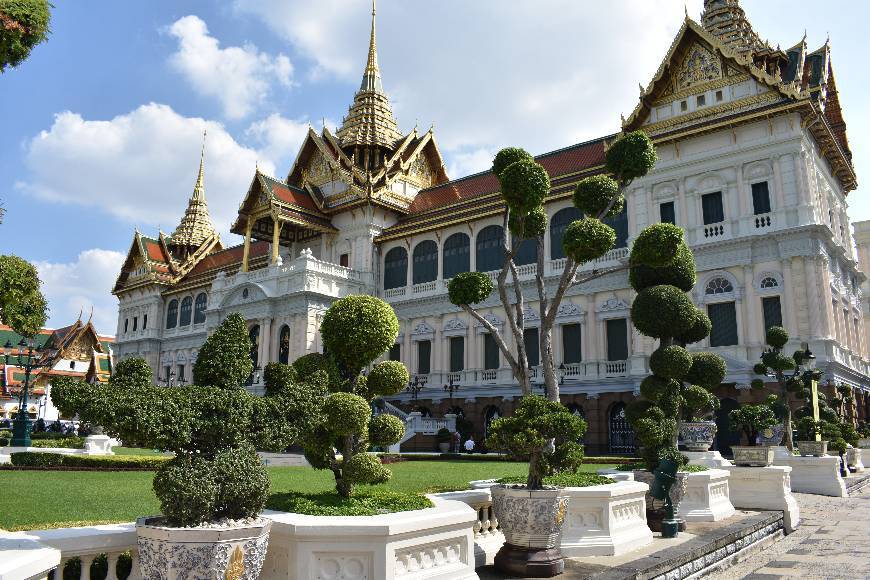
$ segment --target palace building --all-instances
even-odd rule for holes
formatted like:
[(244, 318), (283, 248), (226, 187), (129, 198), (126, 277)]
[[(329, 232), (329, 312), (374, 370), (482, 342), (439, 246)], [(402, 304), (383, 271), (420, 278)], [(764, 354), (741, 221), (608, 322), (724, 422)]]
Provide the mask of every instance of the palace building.
[[(393, 306), (401, 322), (400, 336), (386, 356), (405, 362), (417, 387), (387, 403), (400, 416), (414, 408), (436, 419), (450, 413), (463, 415), (481, 437), (490, 419), (511, 412), (520, 391), (488, 332), (447, 300), (447, 281), (458, 273), (476, 270), (494, 277), (501, 266), (504, 206), (495, 177), (489, 172), (449, 179), (432, 130), (401, 133), (383, 86), (378, 62), (373, 12), (370, 44), (361, 84), (338, 131), (310, 129), (287, 176), (280, 179), (255, 170), (231, 231), (244, 237), (243, 245), (224, 248), (208, 215), (202, 165), (186, 212), (173, 234), (136, 235), (114, 289), (119, 301), (116, 354), (144, 356), (164, 384), (189, 382), (198, 347), (229, 312), (241, 312), (249, 322), (255, 367), (323, 350), (317, 329), (324, 311), (337, 298), (358, 292), (380, 296)], [(604, 152), (622, 131), (645, 130), (655, 142), (660, 160), (648, 175), (631, 183), (624, 213), (608, 220), (617, 232), (617, 247), (584, 270), (614, 266), (626, 260), (633, 239), (648, 225), (665, 220), (682, 227), (696, 257), (699, 278), (691, 297), (710, 314), (714, 331), (698, 348), (720, 353), (728, 363), (726, 382), (719, 387), (721, 422), (739, 403), (760, 398), (748, 389), (769, 325), (783, 325), (792, 336), (791, 351), (807, 342), (829, 380), (858, 386), (853, 416), (862, 420), (870, 414), (870, 358), (862, 287), (867, 281), (859, 266), (847, 213), (847, 194), (857, 186), (828, 43), (809, 47), (804, 36), (788, 49), (773, 47), (755, 32), (737, 0), (706, 0), (700, 24), (687, 16), (668, 51), (642, 88), (636, 108), (610, 135), (537, 156), (553, 181), (546, 208), (550, 220), (544, 243), (546, 283), (555, 284), (565, 262), (561, 241), (567, 225), (580, 216), (569, 200), (578, 180), (603, 171)], [(624, 406), (636, 396), (655, 344), (635, 331), (628, 316), (633, 294), (624, 271), (569, 289), (558, 314), (554, 338), (562, 401), (587, 419), (590, 452), (631, 452), (634, 438), (624, 416)], [(515, 260), (528, 299), (525, 336), (533, 365), (537, 358), (536, 247), (528, 243)], [(502, 328), (504, 315), (495, 295), (481, 306), (494, 326)], [(718, 448), (728, 447), (733, 434), (720, 427)], [(256, 369), (249, 388), (261, 392), (261, 371)]]

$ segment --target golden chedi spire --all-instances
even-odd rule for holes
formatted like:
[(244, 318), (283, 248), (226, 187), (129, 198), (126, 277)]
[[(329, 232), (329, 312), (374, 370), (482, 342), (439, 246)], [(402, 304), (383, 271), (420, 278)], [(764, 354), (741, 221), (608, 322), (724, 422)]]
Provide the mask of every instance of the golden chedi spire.
[(739, 53), (753, 53), (765, 48), (765, 43), (753, 29), (745, 14), (738, 0), (704, 0), (704, 7), (701, 18), (704, 29), (720, 40), (725, 45)]
[(336, 134), (342, 147), (375, 147), (392, 148), (402, 136), (392, 112), (389, 100), (383, 89), (377, 56), (376, 31), (376, 8), (373, 0), (370, 42), (367, 60), (360, 88), (356, 94), (342, 125)]
[(215, 235), (215, 229), (210, 219), (205, 195), (204, 182), (204, 151), (206, 134), (204, 130), (203, 141), (199, 170), (193, 193), (189, 200), (187, 209), (178, 226), (171, 237), (171, 245), (179, 247), (197, 248), (206, 240)]

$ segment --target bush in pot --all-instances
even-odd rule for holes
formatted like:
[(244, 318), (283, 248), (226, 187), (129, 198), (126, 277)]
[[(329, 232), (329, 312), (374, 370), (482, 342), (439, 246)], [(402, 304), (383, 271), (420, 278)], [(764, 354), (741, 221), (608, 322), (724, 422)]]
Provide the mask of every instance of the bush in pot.
[[(101, 386), (65, 379), (53, 384), (52, 398), (64, 414), (77, 414), (85, 421), (97, 424), (126, 444), (172, 452), (176, 457), (160, 466), (152, 486), (161, 504), (162, 517), (141, 518), (137, 523), (140, 565), (146, 578), (172, 578), (187, 558), (198, 553), (200, 566), (188, 572), (206, 574), (205, 570), (222, 570), (242, 562), (246, 567), (241, 578), (257, 578), (265, 556), (270, 521), (258, 518), (269, 495), (269, 479), (253, 445), (266, 442), (282, 449), (292, 442), (292, 433), (279, 429), (287, 417), (266, 398), (255, 397), (241, 387), (252, 370), (247, 324), (239, 314), (230, 314), (204, 344), (194, 368), (194, 381), (200, 385), (169, 388), (153, 386), (141, 363), (127, 365), (117, 379)], [(231, 359), (227, 354), (243, 357), (241, 361)], [(228, 541), (238, 548), (227, 550)]]
[[(772, 464), (774, 457), (773, 446), (764, 445), (761, 433), (772, 434), (772, 429), (780, 425), (780, 420), (774, 411), (773, 406), (776, 401), (776, 396), (771, 395), (766, 402), (756, 405), (746, 404), (737, 409), (730, 412), (729, 419), (733, 430), (743, 432), (746, 436), (748, 442), (747, 446), (731, 445), (735, 465), (764, 467)], [(763, 443), (760, 445), (756, 446), (756, 439)]]
[(495, 566), (506, 573), (546, 577), (561, 573), (564, 569), (564, 562), (558, 547), (558, 541), (568, 501), (561, 488), (549, 488), (544, 485), (544, 478), (560, 473), (577, 471), (583, 459), (583, 447), (577, 442), (586, 431), (586, 423), (561, 404), (537, 395), (525, 395), (511, 416), (496, 419), (490, 425), (486, 442), (488, 448), (506, 451), (511, 455), (528, 457), (529, 465), (525, 486), (499, 485), (492, 488), (493, 506), (506, 540), (495, 558)]
[(450, 443), (452, 439), (452, 435), (448, 428), (440, 428), (436, 434), (436, 439), (438, 446), (440, 452), (445, 453), (450, 452)]

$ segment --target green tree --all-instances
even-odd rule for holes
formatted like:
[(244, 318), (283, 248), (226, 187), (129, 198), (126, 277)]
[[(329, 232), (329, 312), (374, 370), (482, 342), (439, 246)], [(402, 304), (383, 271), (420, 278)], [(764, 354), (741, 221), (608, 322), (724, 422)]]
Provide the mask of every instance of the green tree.
[(390, 306), (378, 298), (360, 295), (345, 297), (333, 303), (324, 316), (320, 330), (327, 355), (306, 355), (293, 363), (294, 371), (302, 379), (325, 387), (329, 394), (322, 398), (305, 395), (311, 410), (307, 416), (310, 423), (301, 437), (306, 457), (314, 469), (328, 469), (333, 472), (337, 493), (348, 498), (357, 484), (375, 484), (387, 482), (392, 474), (376, 456), (367, 454), (368, 445), (388, 446), (399, 442), (404, 434), (404, 424), (396, 417), (384, 414), (372, 417), (371, 406), (374, 398), (393, 395), (401, 391), (409, 379), (408, 370), (399, 361), (384, 361), (376, 364), (368, 375), (361, 374), (362, 370), (380, 356), (394, 343), (399, 331), (398, 319)]
[(49, 35), (50, 10), (53, 6), (46, 0), (0, 0), (0, 73), (5, 72), (7, 67), (16, 67), (28, 57), (35, 46), (45, 41)]
[(14, 255), (0, 256), (0, 321), (8, 325), (17, 333), (26, 337), (33, 337), (46, 323), (48, 312), (47, 302), (40, 291), (41, 283), (36, 268), (28, 262)]
[[(559, 306), (567, 289), (626, 268), (622, 266), (597, 270), (577, 277), (578, 267), (602, 256), (612, 248), (616, 239), (615, 230), (600, 220), (621, 213), (625, 203), (623, 191), (633, 180), (646, 174), (655, 164), (656, 152), (651, 140), (641, 132), (634, 132), (621, 137), (609, 147), (605, 157), (607, 175), (599, 175), (582, 179), (574, 191), (573, 203), (586, 217), (569, 224), (564, 236), (565, 264), (555, 288), (548, 286), (544, 281), (545, 268), (544, 239), (547, 222), (544, 202), (550, 191), (550, 181), (547, 172), (529, 153), (519, 148), (504, 148), (495, 157), (492, 170), (499, 180), (501, 193), (506, 205), (503, 240), (504, 258), (495, 287), (488, 276), (476, 272), (462, 273), (453, 278), (449, 285), (450, 300), (477, 320), (492, 336), (509, 365), (524, 394), (531, 394), (531, 386), (528, 359), (523, 338), (525, 302), (514, 258), (524, 240), (530, 240), (537, 245), (536, 285), (540, 318), (539, 349), (547, 397), (554, 401), (559, 401), (559, 389), (552, 349), (552, 332)], [(511, 349), (497, 328), (473, 307), (489, 296), (495, 288), (506, 314), (508, 329), (513, 335), (516, 352)]]
[(119, 386), (128, 385), (132, 387), (139, 385), (148, 385), (152, 384), (153, 373), (151, 368), (143, 358), (137, 357), (123, 359), (115, 363), (110, 379), (111, 384)]
[(678, 420), (698, 420), (702, 414), (718, 408), (719, 401), (711, 392), (724, 379), (726, 368), (724, 360), (717, 355), (709, 353), (690, 353), (684, 346), (700, 341), (710, 333), (711, 324), (706, 314), (695, 306), (687, 294), (695, 284), (695, 265), (692, 252), (684, 242), (682, 230), (672, 224), (660, 223), (648, 227), (636, 238), (631, 251), (629, 280), (637, 295), (631, 307), (631, 320), (641, 334), (659, 340), (659, 346), (650, 357), (649, 364), (652, 375), (645, 378), (640, 385), (641, 398), (628, 407), (627, 416), (634, 428), (642, 447), (642, 455), (648, 469), (654, 470), (661, 458), (677, 456)]
[(195, 384), (229, 388), (239, 387), (244, 384), (253, 371), (253, 364), (250, 357), (251, 345), (247, 323), (240, 313), (231, 313), (213, 334), (209, 336), (201, 348), (193, 368), (193, 379)]
[(774, 398), (758, 405), (745, 404), (729, 413), (729, 417), (732, 428), (736, 431), (740, 428), (746, 435), (749, 446), (754, 446), (756, 437), (759, 433), (777, 424), (778, 420), (771, 405), (777, 400), (774, 394), (770, 396)]

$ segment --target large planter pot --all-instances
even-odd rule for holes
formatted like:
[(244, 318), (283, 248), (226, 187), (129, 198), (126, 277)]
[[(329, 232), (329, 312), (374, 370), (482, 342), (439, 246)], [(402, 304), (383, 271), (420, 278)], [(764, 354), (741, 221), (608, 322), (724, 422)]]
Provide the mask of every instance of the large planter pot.
[(505, 544), (495, 556), (495, 567), (503, 572), (526, 577), (551, 577), (564, 572), (564, 562), (559, 546), (562, 525), (567, 513), (569, 497), (564, 489), (556, 488), (537, 490), (529, 490), (523, 486), (507, 485), (495, 485), (491, 489), (494, 513), (499, 522), (499, 526), (505, 537)]
[(775, 449), (771, 446), (732, 446), (731, 448), (734, 456), (733, 463), (738, 466), (765, 467), (772, 465), (775, 457)]
[(180, 580), (186, 578), (199, 578), (237, 580), (258, 580), (266, 555), (271, 524), (271, 520), (262, 518), (249, 523), (219, 527), (201, 527), (179, 528), (163, 526), (161, 517), (145, 517), (137, 519), (136, 526), (139, 566), (143, 580)]
[(438, 445), (439, 451), (442, 453), (448, 453), (450, 450), (450, 443), (448, 442), (439, 442)]
[(784, 437), (785, 429), (783, 424), (777, 424), (759, 432), (760, 445), (765, 446), (780, 446)]
[(828, 441), (797, 441), (796, 444), (802, 456), (812, 456), (819, 457), (827, 455), (827, 451)]
[(862, 449), (858, 448), (848, 448), (846, 454), (846, 462), (852, 472), (853, 471), (859, 473), (864, 471), (864, 466), (862, 460)]
[(864, 449), (870, 449), (870, 438), (862, 438), (858, 440), (858, 447)]
[(687, 451), (700, 452), (706, 451), (712, 446), (717, 430), (716, 422), (710, 421), (699, 421), (695, 422), (679, 422), (679, 436)]
[[(684, 531), (686, 526), (686, 522), (679, 514), (680, 507), (688, 485), (689, 472), (678, 472), (676, 475), (676, 480), (670, 489), (669, 496), (673, 506), (674, 513), (674, 517), (679, 523), (679, 527), (680, 531)], [(657, 532), (661, 532), (661, 522), (664, 516), (664, 511), (653, 502), (656, 502), (648, 490), (645, 496), (647, 512), (647, 522), (651, 530)], [(643, 482), (652, 487), (655, 477), (653, 473), (645, 470), (636, 470), (633, 472), (635, 481)]]

